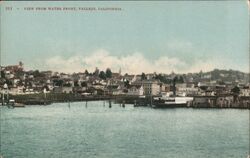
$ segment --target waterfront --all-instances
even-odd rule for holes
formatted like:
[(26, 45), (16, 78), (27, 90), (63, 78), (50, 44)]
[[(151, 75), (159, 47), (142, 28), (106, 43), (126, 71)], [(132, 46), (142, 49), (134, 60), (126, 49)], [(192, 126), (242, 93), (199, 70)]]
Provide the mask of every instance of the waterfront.
[(118, 104), (113, 104), (111, 109), (107, 102), (99, 101), (88, 102), (87, 107), (85, 102), (63, 103), (58, 103), (47, 106), (27, 106), (24, 108), (19, 108), (9, 109), (5, 107), (1, 107), (1, 154), (6, 158), (12, 157), (19, 158), (65, 157), (77, 158), (81, 157), (96, 158), (129, 158), (133, 157), (146, 158), (158, 157), (162, 158), (169, 157), (177, 158), (181, 157), (196, 158), (204, 157), (223, 158), (243, 158), (247, 157), (249, 146), (249, 110), (229, 109), (194, 109), (190, 108), (154, 109), (147, 107), (133, 107), (133, 105), (127, 105), (124, 109)]

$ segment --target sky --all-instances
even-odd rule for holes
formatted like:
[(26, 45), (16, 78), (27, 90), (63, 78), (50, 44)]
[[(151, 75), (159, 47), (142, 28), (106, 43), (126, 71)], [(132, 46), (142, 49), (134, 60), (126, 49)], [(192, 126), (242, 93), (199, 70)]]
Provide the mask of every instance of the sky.
[[(101, 1), (97, 2), (85, 1), (77, 2), (63, 1), (17, 2), (0, 2), (1, 6), (1, 58), (2, 65), (16, 64), (21, 60), (24, 64), (25, 69), (49, 70), (69, 73), (76, 72), (84, 72), (85, 68), (92, 72), (97, 67), (102, 70), (110, 67), (114, 73), (121, 69), (123, 73), (151, 73), (155, 72), (160, 73), (172, 73), (170, 72), (182, 73), (208, 71), (215, 69), (231, 69), (249, 72), (249, 10), (246, 0), (239, 0), (237, 1), (126, 1)], [(31, 6), (35, 9), (38, 7), (57, 7), (61, 8), (68, 7), (76, 7), (76, 11), (54, 10), (24, 10)], [(94, 11), (80, 11), (77, 7), (94, 7), (98, 9)], [(97, 8), (120, 8), (120, 10), (100, 10)]]

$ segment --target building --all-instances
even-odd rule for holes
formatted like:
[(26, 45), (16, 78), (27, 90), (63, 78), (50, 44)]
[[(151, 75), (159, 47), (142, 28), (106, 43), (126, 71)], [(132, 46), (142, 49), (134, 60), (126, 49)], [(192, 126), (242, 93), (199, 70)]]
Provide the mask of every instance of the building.
[(193, 105), (193, 107), (201, 108), (216, 107), (216, 101), (217, 97), (215, 96), (194, 96)]
[(240, 90), (240, 96), (250, 96), (250, 86), (246, 86), (242, 88)]
[(73, 87), (54, 87), (53, 91), (56, 93), (72, 93), (73, 91)]
[(161, 92), (161, 85), (159, 81), (155, 80), (144, 80), (142, 81), (136, 81), (131, 84), (131, 85), (135, 85), (142, 86), (143, 88), (143, 95), (159, 95)]
[(143, 86), (139, 85), (133, 85), (128, 88), (128, 93), (126, 94), (131, 95), (137, 95), (138, 96), (143, 95)]
[(23, 63), (20, 61), (18, 65), (11, 65), (1, 68), (4, 69), (6, 71), (10, 71), (11, 73), (21, 71), (23, 71)]
[(233, 106), (234, 98), (234, 96), (229, 94), (227, 95), (221, 95), (217, 97), (216, 102), (217, 107), (224, 108), (228, 108)]

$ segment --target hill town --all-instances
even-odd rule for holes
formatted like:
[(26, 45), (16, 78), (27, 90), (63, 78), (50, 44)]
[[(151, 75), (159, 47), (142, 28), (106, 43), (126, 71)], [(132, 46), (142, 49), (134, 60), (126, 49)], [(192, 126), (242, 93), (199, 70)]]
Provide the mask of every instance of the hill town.
[[(124, 96), (125, 97), (155, 96), (164, 95), (186, 96), (194, 98), (192, 102), (191, 106), (196, 107), (224, 107), (249, 108), (250, 100), (250, 95), (249, 74), (233, 70), (223, 70), (215, 69), (209, 72), (203, 72), (180, 74), (172, 72), (170, 74), (154, 73), (128, 74), (129, 73), (122, 74), (122, 70), (120, 68), (119, 72), (113, 72), (109, 67), (105, 70), (99, 70), (97, 67), (94, 72), (90, 72), (84, 69), (80, 72), (69, 74), (61, 72), (45, 71), (33, 70), (25, 71), (23, 62), (19, 62), (19, 64), (15, 65), (1, 66), (1, 73), (0, 86), (1, 94), (8, 94), (8, 98), (10, 96), (21, 103), (22, 103), (28, 99), (46, 95), (52, 97), (52, 101), (64, 101), (69, 96), (74, 99), (78, 98), (78, 100), (90, 98), (94, 99), (112, 97)], [(2, 95), (2, 100), (4, 100), (4, 95)]]

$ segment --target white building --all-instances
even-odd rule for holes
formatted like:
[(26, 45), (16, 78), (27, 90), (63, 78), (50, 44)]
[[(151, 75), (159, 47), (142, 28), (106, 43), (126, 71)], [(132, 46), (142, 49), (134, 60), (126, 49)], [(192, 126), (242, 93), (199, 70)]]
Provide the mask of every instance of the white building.
[(156, 95), (160, 94), (161, 90), (161, 89), (160, 85), (158, 81), (154, 81), (150, 80), (148, 81), (142, 81), (143, 93), (145, 95)]
[(250, 96), (250, 88), (249, 87), (245, 87), (241, 89), (240, 90), (240, 96)]
[(135, 86), (131, 86), (128, 90), (128, 93), (126, 94), (131, 95), (135, 95), (139, 96), (143, 95), (143, 86), (139, 86), (133, 85)]

